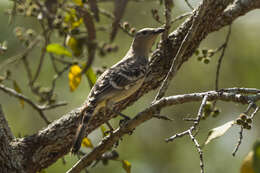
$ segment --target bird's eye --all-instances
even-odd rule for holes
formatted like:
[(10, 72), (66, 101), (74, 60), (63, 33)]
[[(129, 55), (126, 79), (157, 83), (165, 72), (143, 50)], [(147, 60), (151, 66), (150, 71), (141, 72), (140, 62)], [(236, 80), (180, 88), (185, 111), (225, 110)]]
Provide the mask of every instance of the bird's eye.
[(147, 31), (143, 31), (142, 34), (145, 35), (147, 34)]

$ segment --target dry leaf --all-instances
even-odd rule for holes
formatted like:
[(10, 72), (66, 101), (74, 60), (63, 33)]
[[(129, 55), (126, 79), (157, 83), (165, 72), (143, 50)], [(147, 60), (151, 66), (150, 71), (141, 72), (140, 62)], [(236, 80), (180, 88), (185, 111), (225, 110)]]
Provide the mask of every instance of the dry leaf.
[(214, 139), (215, 139), (222, 136), (223, 135), (232, 127), (233, 124), (234, 126), (234, 121), (230, 121), (226, 123), (225, 124), (210, 130), (208, 134), (208, 136), (206, 142), (203, 144), (206, 145)]

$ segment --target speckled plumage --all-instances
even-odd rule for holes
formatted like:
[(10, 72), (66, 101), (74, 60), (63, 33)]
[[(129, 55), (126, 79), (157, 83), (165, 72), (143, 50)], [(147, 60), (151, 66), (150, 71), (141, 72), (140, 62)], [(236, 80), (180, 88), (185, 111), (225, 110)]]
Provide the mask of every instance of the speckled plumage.
[(85, 129), (87, 124), (93, 116), (95, 116), (99, 109), (105, 107), (111, 108), (114, 104), (119, 102), (125, 99), (135, 93), (141, 86), (145, 78), (145, 76), (148, 70), (148, 55), (151, 48), (158, 34), (165, 30), (161, 28), (156, 29), (152, 28), (146, 28), (137, 32), (135, 37), (129, 50), (123, 59), (104, 72), (98, 79), (96, 83), (91, 90), (85, 103), (85, 107), (82, 111), (82, 121), (78, 129), (72, 151), (74, 153), (78, 151), (80, 147), (82, 139), (85, 135)]

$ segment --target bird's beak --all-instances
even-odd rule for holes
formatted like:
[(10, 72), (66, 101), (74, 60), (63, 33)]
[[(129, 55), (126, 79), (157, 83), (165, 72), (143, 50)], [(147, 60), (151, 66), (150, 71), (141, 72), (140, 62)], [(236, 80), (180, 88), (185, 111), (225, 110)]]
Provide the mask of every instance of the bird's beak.
[(159, 34), (165, 31), (165, 29), (163, 28), (158, 28), (154, 30), (154, 34)]

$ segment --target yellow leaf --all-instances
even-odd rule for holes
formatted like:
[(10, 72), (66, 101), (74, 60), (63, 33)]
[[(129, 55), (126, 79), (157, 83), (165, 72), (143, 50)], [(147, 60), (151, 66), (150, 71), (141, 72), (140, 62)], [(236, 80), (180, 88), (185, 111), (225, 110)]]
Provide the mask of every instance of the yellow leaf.
[(71, 24), (71, 29), (74, 29), (80, 26), (83, 22), (83, 18), (80, 18), (80, 19), (76, 21)]
[(96, 82), (97, 78), (96, 74), (95, 74), (93, 69), (91, 67), (85, 72), (87, 73), (85, 73), (90, 85), (91, 88)]
[(64, 47), (56, 43), (51, 43), (53, 44), (49, 44), (46, 48), (46, 51), (52, 53), (54, 53), (60, 55), (65, 55), (70, 57), (72, 56), (71, 52), (70, 52)]
[(260, 140), (258, 140), (254, 143), (253, 150), (254, 153), (253, 158), (253, 168), (256, 173), (259, 173), (260, 171)]
[(83, 146), (81, 147), (92, 148), (94, 147), (91, 141), (91, 140), (86, 137), (84, 138), (83, 139), (81, 144)]
[(243, 161), (240, 169), (240, 173), (259, 173), (260, 171), (260, 141), (258, 140), (256, 140), (255, 144), (254, 142), (253, 150), (248, 153), (246, 157), (245, 157)]
[(243, 161), (240, 171), (240, 173), (255, 173), (253, 169), (253, 153), (252, 151), (248, 153), (248, 154)]
[(78, 18), (76, 12), (76, 10), (75, 9), (71, 9), (65, 14), (64, 21), (64, 22), (70, 26), (70, 30), (72, 30), (80, 26), (83, 22), (83, 18)]
[(131, 163), (126, 160), (122, 160), (122, 164), (123, 168), (127, 173), (131, 173)]
[(68, 24), (74, 22), (74, 18), (76, 18), (75, 9), (71, 9), (70, 11), (65, 14), (64, 21), (65, 22)]
[(67, 46), (72, 50), (73, 54), (73, 55), (77, 57), (81, 55), (83, 51), (83, 43), (78, 40), (74, 37), (68, 35), (66, 39), (66, 46)]
[(107, 132), (107, 130), (104, 125), (101, 125), (100, 127), (103, 137), (107, 136), (106, 130)]
[(72, 92), (77, 88), (81, 81), (81, 69), (78, 65), (74, 65), (72, 66), (71, 67), (68, 75), (69, 81), (69, 85), (71, 93)]
[[(22, 92), (19, 86), (16, 81), (13, 80), (13, 85), (14, 89), (16, 92), (21, 94)], [(19, 99), (20, 105), (21, 103), (22, 108), (24, 108), (24, 100), (23, 99)]]

